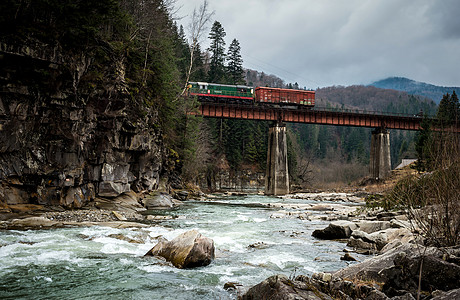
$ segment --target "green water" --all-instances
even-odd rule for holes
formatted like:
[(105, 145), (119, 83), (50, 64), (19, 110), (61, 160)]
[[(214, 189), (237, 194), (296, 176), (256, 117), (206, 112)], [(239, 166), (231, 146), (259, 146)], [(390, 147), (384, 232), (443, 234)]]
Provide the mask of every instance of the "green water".
[[(0, 231), (0, 299), (236, 299), (235, 295), (223, 289), (225, 282), (237, 282), (245, 286), (251, 286), (274, 274), (283, 274), (290, 276), (303, 274), (310, 275), (315, 272), (336, 270), (349, 264), (340, 260), (344, 243), (317, 240), (311, 237), (312, 230), (326, 226), (327, 222), (284, 218), (269, 218), (277, 210), (258, 207), (256, 203), (280, 202), (303, 203), (314, 202), (307, 200), (283, 200), (261, 196), (225, 197), (216, 200), (220, 204), (210, 204), (198, 202), (188, 202), (174, 211), (149, 212), (153, 214), (172, 215), (178, 219), (154, 223), (149, 228), (135, 229), (119, 229), (100, 227), (54, 229), (50, 230)], [(185, 270), (177, 269), (158, 259), (142, 256), (156, 244), (158, 235), (170, 239), (190, 229), (196, 229), (204, 235), (213, 239), (216, 247), (216, 258), (209, 266)], [(247, 246), (258, 242), (266, 244), (262, 249), (255, 249)], [(132, 243), (115, 237), (121, 235), (141, 243)]]

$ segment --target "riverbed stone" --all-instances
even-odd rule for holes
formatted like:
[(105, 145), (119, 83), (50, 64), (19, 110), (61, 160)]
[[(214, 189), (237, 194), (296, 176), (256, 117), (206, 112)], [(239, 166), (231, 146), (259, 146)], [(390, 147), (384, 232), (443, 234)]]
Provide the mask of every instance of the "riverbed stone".
[(55, 222), (47, 218), (43, 217), (26, 217), (28, 218), (20, 219), (15, 219), (10, 222), (12, 227), (29, 228), (50, 227), (55, 225), (59, 222)]
[(337, 221), (333, 221), (325, 228), (316, 230), (311, 234), (315, 237), (321, 239), (329, 239), (327, 240), (349, 238), (353, 230), (357, 229), (358, 227), (354, 222), (342, 220)]
[(304, 282), (290, 279), (284, 275), (275, 275), (266, 279), (260, 283), (250, 288), (241, 298), (243, 300), (268, 299), (303, 299), (320, 300), (318, 299), (328, 300), (333, 298), (321, 292), (313, 286), (309, 285)]
[(161, 256), (178, 268), (191, 268), (209, 265), (215, 257), (215, 252), (214, 243), (212, 239), (202, 236), (197, 230), (191, 230), (182, 234), (170, 241), (166, 242), (163, 241), (154, 246), (151, 250), (146, 253), (145, 256)]

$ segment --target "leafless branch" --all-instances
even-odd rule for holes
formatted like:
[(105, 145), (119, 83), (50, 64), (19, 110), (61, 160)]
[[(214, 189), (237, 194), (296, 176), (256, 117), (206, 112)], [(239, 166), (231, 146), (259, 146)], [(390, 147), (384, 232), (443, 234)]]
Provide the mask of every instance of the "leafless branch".
[(194, 57), (196, 48), (203, 34), (206, 29), (207, 24), (210, 22), (214, 12), (208, 12), (208, 0), (204, 0), (199, 9), (194, 9), (189, 27), (190, 33), (189, 41), (190, 45), (190, 59), (188, 68), (186, 72), (186, 78), (182, 92), (178, 96), (176, 100), (181, 96), (185, 94), (189, 80), (191, 75), (194, 62)]

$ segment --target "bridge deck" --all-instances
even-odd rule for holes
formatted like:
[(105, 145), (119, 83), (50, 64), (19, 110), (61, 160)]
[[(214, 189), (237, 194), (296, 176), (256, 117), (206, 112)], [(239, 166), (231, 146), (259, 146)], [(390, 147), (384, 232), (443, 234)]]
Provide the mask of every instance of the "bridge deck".
[(200, 114), (206, 117), (229, 118), (255, 120), (260, 120), (290, 122), (301, 123), (330, 125), (364, 127), (371, 127), (375, 128), (382, 127), (389, 129), (419, 130), (422, 117), (417, 116), (390, 114), (366, 112), (356, 112), (344, 110), (340, 111), (309, 109), (302, 109), (278, 107), (250, 105), (224, 104), (218, 103), (202, 103), (199, 108)]

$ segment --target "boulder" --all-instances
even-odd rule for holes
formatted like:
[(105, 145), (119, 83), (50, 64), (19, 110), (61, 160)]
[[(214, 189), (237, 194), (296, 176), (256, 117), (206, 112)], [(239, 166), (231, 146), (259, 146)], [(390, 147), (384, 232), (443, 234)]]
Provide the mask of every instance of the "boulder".
[(250, 288), (241, 298), (242, 300), (265, 299), (306, 299), (316, 300), (323, 299), (332, 299), (331, 297), (319, 291), (314, 287), (302, 281), (288, 279), (285, 275), (275, 275), (270, 277), (258, 284)]
[(406, 243), (412, 243), (417, 241), (417, 238), (409, 229), (405, 228), (391, 228), (383, 231), (381, 231), (385, 233), (387, 240), (387, 244), (381, 249), (380, 250), (381, 253), (387, 252), (389, 250)]
[(371, 282), (356, 280), (352, 281), (340, 278), (328, 273), (314, 273), (311, 278), (304, 275), (297, 276), (295, 280), (303, 282), (332, 297), (335, 299), (364, 299), (371, 300), (390, 299), (383, 294), (383, 293), (379, 291), (379, 286)]
[(339, 259), (346, 261), (358, 261), (348, 253), (345, 253), (344, 256), (343, 256)]
[(215, 252), (214, 243), (212, 239), (202, 236), (197, 230), (191, 230), (182, 234), (170, 241), (163, 241), (154, 246), (151, 250), (146, 253), (146, 256), (161, 256), (178, 268), (191, 268), (209, 265), (215, 256)]
[(181, 202), (172, 198), (169, 194), (163, 193), (159, 193), (159, 194), (151, 196), (148, 197), (143, 200), (144, 204), (144, 206), (148, 209), (169, 209), (174, 207), (180, 204)]
[(122, 221), (127, 221), (127, 218), (118, 212), (116, 211), (112, 211), (112, 213), (115, 217), (117, 220)]
[(352, 231), (358, 228), (355, 223), (349, 221), (345, 221), (341, 220), (342, 221), (335, 221), (330, 223), (326, 228), (319, 230), (315, 230), (311, 235), (315, 237), (321, 239), (326, 239), (328, 240), (350, 238)]
[(108, 199), (100, 198), (96, 198), (95, 205), (97, 208), (107, 210), (112, 210), (130, 213), (137, 212), (146, 210), (139, 202), (137, 194), (133, 191), (129, 191), (118, 196), (114, 198)]
[(415, 295), (418, 287), (418, 275), (420, 271), (421, 260), (422, 262), (421, 285), (422, 291), (426, 291), (430, 292), (436, 290), (447, 291), (460, 288), (460, 266), (445, 261), (441, 258), (431, 255), (422, 256), (418, 255), (414, 257), (401, 251), (394, 259), (394, 266), (390, 268), (382, 270), (382, 274), (387, 278), (383, 290), (387, 295), (396, 296), (402, 291), (408, 291)]
[(414, 227), (414, 226), (411, 222), (403, 220), (393, 219), (391, 220), (390, 221), (390, 226), (393, 228), (403, 228), (410, 229)]
[(11, 211), (11, 210), (8, 205), (0, 200), (0, 213), (10, 213)]
[(460, 288), (458, 289), (456, 289), (446, 292), (439, 291), (433, 292), (433, 296), (432, 300), (445, 300), (456, 299), (460, 299)]
[(28, 192), (20, 188), (11, 185), (11, 186), (4, 184), (0, 187), (0, 199), (3, 199), (5, 203), (10, 205), (13, 204), (25, 204), (29, 203), (29, 200), (30, 196)]
[(107, 181), (103, 181), (99, 183), (99, 190), (98, 195), (104, 197), (110, 197), (110, 198), (119, 196), (120, 194), (131, 191), (130, 190), (130, 184), (128, 183), (117, 182)]
[(178, 200), (183, 201), (189, 200), (188, 199), (188, 197), (190, 193), (188, 191), (182, 190), (183, 191), (178, 191), (174, 193), (173, 197)]
[(370, 234), (371, 233), (387, 229), (391, 227), (391, 223), (388, 221), (374, 221), (364, 220), (357, 223), (359, 230)]
[(38, 211), (46, 209), (42, 205), (28, 204), (17, 204), (15, 205), (10, 205), (9, 208), (13, 213), (30, 213), (34, 211)]
[(395, 266), (394, 260), (400, 253), (404, 253), (410, 257), (415, 257), (421, 253), (425, 253), (427, 255), (442, 256), (441, 251), (433, 247), (424, 248), (423, 246), (405, 243), (378, 256), (370, 258), (360, 263), (351, 265), (334, 273), (333, 275), (341, 278), (371, 280), (383, 283), (389, 281), (388, 277), (382, 270), (391, 268)]
[(56, 222), (44, 217), (26, 217), (28, 218), (19, 219), (15, 219), (11, 220), (11, 227), (29, 228), (44, 227), (50, 227), (59, 224), (59, 222)]
[[(351, 237), (350, 238), (347, 243), (347, 247), (352, 247), (358, 252), (362, 254), (369, 254), (374, 253), (374, 255), (377, 251), (376, 245), (374, 243), (368, 242), (365, 241), (359, 238)], [(367, 251), (362, 251), (364, 250), (369, 250)]]
[(358, 230), (353, 231), (349, 241), (348, 240), (347, 246), (352, 247), (359, 249), (379, 250), (383, 248), (387, 243), (387, 238), (384, 232), (376, 232), (371, 234)]
[(95, 198), (95, 192), (93, 184), (90, 183), (83, 186), (77, 187), (70, 187), (65, 195), (61, 199), (61, 204), (63, 207), (70, 208), (74, 207), (75, 208), (81, 208)]

